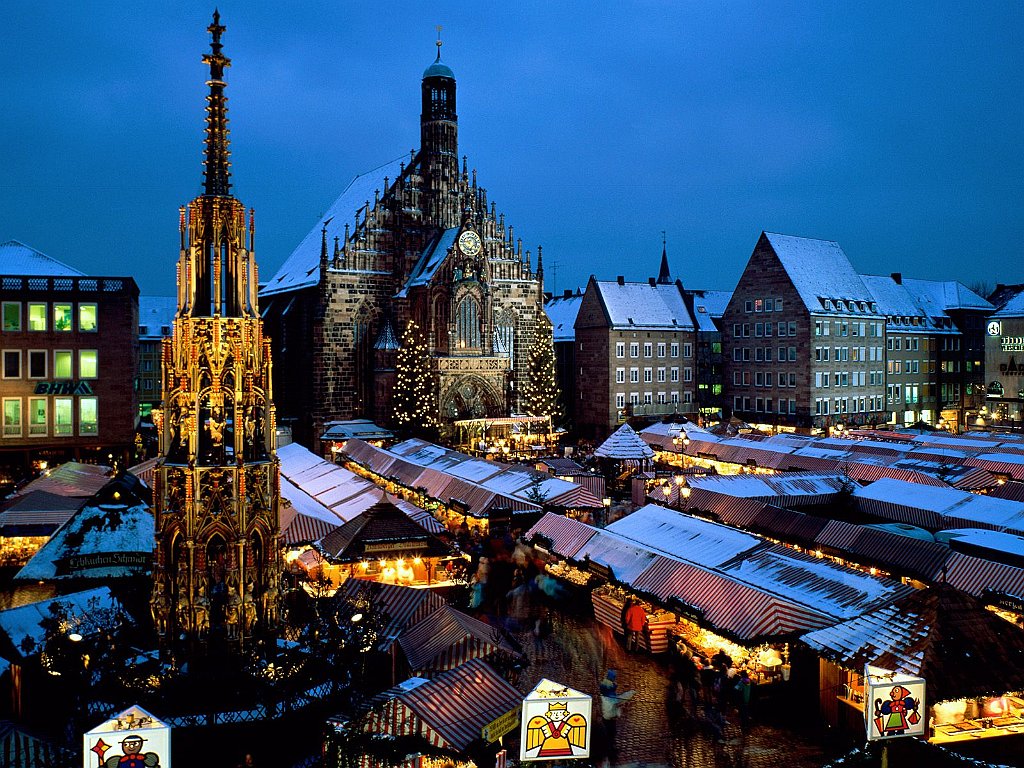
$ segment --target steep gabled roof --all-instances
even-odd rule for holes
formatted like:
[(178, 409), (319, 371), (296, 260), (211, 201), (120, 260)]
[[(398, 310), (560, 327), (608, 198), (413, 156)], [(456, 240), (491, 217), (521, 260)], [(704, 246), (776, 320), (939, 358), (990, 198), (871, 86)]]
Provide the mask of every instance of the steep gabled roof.
[(450, 250), (454, 245), (460, 227), (454, 227), (443, 231), (440, 235), (425, 248), (412, 270), (409, 278), (399, 295), (404, 296), (410, 287), (427, 285), (443, 263)]
[(933, 305), (944, 311), (967, 310), (993, 310), (994, 306), (987, 300), (957, 281), (938, 281), (910, 278), (903, 278), (903, 283), (915, 296), (919, 304), (928, 311)]
[(16, 240), (11, 240), (0, 244), (0, 274), (15, 276), (83, 276), (84, 273)]
[(721, 319), (732, 297), (732, 291), (694, 290), (687, 292), (693, 295), (694, 317), (698, 331), (709, 332), (715, 332), (719, 330), (714, 321)]
[(826, 310), (823, 299), (871, 303), (874, 299), (837, 242), (764, 232), (763, 236), (771, 246), (800, 296), (808, 311), (819, 313)]
[(319, 264), (323, 230), (325, 226), (329, 243), (335, 237), (344, 239), (345, 224), (352, 224), (355, 213), (369, 201), (373, 201), (377, 190), (382, 197), (387, 191), (383, 185), (386, 177), (392, 185), (400, 175), (403, 163), (407, 163), (409, 159), (407, 155), (389, 162), (371, 171), (355, 177), (342, 194), (310, 231), (260, 292), (261, 297), (316, 286), (319, 281)]
[(1019, 317), (1024, 316), (1024, 284), (1014, 286), (1002, 286), (992, 295), (992, 300), (997, 309), (991, 316), (995, 318), (1008, 317)]
[(680, 288), (674, 284), (658, 284), (609, 281), (593, 281), (604, 306), (612, 328), (621, 329), (694, 330), (694, 321), (683, 300)]
[(411, 555), (429, 557), (442, 557), (451, 553), (450, 548), (430, 532), (414, 521), (382, 492), (381, 501), (342, 525), (316, 543), (317, 549), (326, 557), (336, 562), (355, 562), (380, 556), (380, 552), (386, 551), (389, 556)]

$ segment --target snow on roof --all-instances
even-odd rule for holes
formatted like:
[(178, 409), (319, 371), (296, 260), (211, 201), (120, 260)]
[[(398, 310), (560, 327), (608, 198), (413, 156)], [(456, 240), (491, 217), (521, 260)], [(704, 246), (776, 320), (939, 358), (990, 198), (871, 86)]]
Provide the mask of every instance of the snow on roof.
[(694, 488), (739, 498), (748, 498), (778, 496), (810, 496), (835, 494), (842, 486), (844, 478), (834, 473), (794, 472), (771, 476), (737, 475), (694, 475), (688, 483)]
[(620, 582), (629, 584), (636, 580), (639, 575), (651, 565), (657, 555), (650, 548), (638, 542), (634, 542), (624, 537), (610, 533), (605, 530), (598, 530), (573, 557), (577, 562), (587, 557), (592, 561), (611, 568), (614, 579)]
[(882, 478), (864, 487), (856, 488), (853, 494), (855, 498), (900, 504), (937, 513), (941, 513), (955, 506), (974, 494), (952, 488), (936, 486), (927, 486), (890, 478)]
[(1002, 303), (997, 310), (990, 316), (994, 318), (1015, 317), (1019, 317), (1024, 316), (1024, 286), (1014, 286), (1015, 292), (1007, 298), (1003, 297)]
[(761, 538), (718, 523), (713, 523), (654, 504), (648, 504), (608, 526), (607, 530), (635, 541), (661, 553), (682, 558), (690, 562), (703, 566), (718, 566), (738, 555), (763, 544)]
[(545, 302), (545, 311), (553, 327), (553, 342), (559, 342), (574, 341), (575, 337), (574, 325), (584, 296), (579, 293), (566, 297), (555, 297)]
[(957, 528), (941, 531), (938, 535), (954, 538), (961, 542), (992, 550), (1020, 556), (1024, 556), (1024, 537), (1018, 535), (986, 529), (976, 528)]
[(987, 300), (957, 281), (938, 281), (910, 278), (903, 278), (903, 283), (915, 297), (920, 306), (927, 311), (931, 312), (932, 306), (942, 311), (969, 309), (990, 311), (994, 309), (993, 305)]
[(479, 483), (503, 470), (506, 466), (492, 461), (469, 458), (447, 469), (447, 474), (474, 482)]
[(623, 459), (649, 459), (654, 456), (654, 452), (626, 422), (595, 450), (594, 456), (623, 460)]
[(425, 285), (429, 283), (438, 269), (442, 265), (450, 250), (454, 245), (460, 227), (454, 227), (445, 230), (433, 241), (426, 247), (411, 271), (409, 279), (399, 295), (404, 296), (410, 287)]
[[(905, 285), (897, 282), (890, 276), (868, 275), (861, 275), (862, 280), (876, 301), (878, 312), (883, 315), (903, 317), (923, 317), (927, 318), (927, 314), (917, 304), (913, 295)], [(942, 309), (938, 308), (938, 314), (942, 314)]]
[[(170, 334), (177, 308), (177, 297), (153, 296), (139, 296), (139, 334), (141, 339), (159, 340), (162, 336)], [(165, 334), (164, 328), (168, 329)]]
[(698, 330), (702, 332), (715, 332), (719, 330), (713, 321), (722, 317), (732, 296), (732, 291), (698, 291), (691, 291), (693, 295), (694, 317)]
[(595, 281), (599, 295), (607, 311), (612, 328), (694, 330), (694, 322), (683, 300), (679, 287), (674, 284), (626, 283), (620, 284), (616, 281)]
[(837, 242), (765, 232), (764, 236), (771, 245), (808, 310), (819, 313), (825, 309), (821, 299), (839, 299), (847, 301), (872, 302), (874, 298)]
[(16, 240), (11, 240), (0, 244), (0, 274), (14, 276), (84, 276), (84, 273)]
[(319, 264), (323, 230), (326, 225), (329, 244), (335, 236), (343, 240), (345, 225), (352, 223), (355, 213), (369, 201), (373, 201), (377, 190), (383, 196), (387, 191), (384, 187), (385, 176), (392, 185), (400, 175), (402, 164), (408, 161), (408, 155), (403, 155), (401, 159), (396, 159), (366, 173), (355, 177), (342, 194), (309, 232), (260, 292), (261, 297), (314, 286), (319, 283)]
[[(100, 587), (0, 611), (0, 632), (6, 634), (14, 648), (26, 658), (41, 649), (46, 637), (43, 621), (53, 617), (49, 607), (57, 603), (65, 606), (68, 614), (87, 620), (95, 607), (114, 610), (121, 612), (121, 608), (108, 587)], [(84, 635), (88, 634), (88, 626), (79, 627), (79, 632)]]
[[(133, 507), (86, 506), (54, 534), (17, 574), (16, 580), (35, 581), (88, 578), (93, 579), (119, 578), (150, 572), (148, 556), (144, 566), (127, 562), (102, 562), (93, 567), (84, 556), (124, 553), (153, 553), (155, 524), (153, 515), (144, 503)], [(75, 558), (75, 563), (68, 563), (68, 558)]]

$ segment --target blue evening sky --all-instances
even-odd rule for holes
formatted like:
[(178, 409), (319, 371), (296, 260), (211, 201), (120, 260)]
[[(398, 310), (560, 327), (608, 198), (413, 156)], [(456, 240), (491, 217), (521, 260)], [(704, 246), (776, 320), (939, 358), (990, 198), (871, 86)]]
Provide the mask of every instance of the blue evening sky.
[[(459, 80), (460, 149), (527, 247), (544, 246), (549, 290), (584, 286), (588, 275), (642, 279), (657, 272), (663, 229), (668, 233), (671, 268), (687, 287), (732, 289), (762, 229), (837, 240), (860, 272), (985, 282), (1023, 282), (1024, 188), (1024, 5), (1019, 0), (975, 2), (567, 2), (221, 2), (229, 87), (234, 193), (257, 214), (257, 256), (266, 280), (354, 176), (418, 146), (419, 76), (434, 57), (434, 25), (443, 24), (444, 54)], [(17, 239), (92, 274), (134, 275), (145, 294), (172, 294), (179, 207), (200, 191), (207, 33), (213, 2), (8, 2), (0, 42), (0, 240)]]

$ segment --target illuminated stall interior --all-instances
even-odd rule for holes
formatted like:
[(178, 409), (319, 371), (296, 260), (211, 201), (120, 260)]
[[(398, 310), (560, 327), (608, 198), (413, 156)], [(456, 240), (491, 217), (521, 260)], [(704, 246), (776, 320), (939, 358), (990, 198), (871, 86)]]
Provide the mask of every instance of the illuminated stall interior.
[(456, 450), (472, 455), (502, 460), (526, 458), (547, 455), (555, 446), (557, 441), (552, 430), (551, 416), (525, 416), (458, 420), (453, 423), (454, 433), (453, 443)]
[(845, 622), (804, 635), (802, 641), (819, 655), (820, 710), (830, 724), (849, 730), (863, 729), (865, 703), (863, 677), (864, 664), (927, 679), (926, 703), (929, 711), (929, 740), (937, 743), (1010, 736), (1024, 732), (1024, 647), (1024, 630), (986, 609), (980, 601), (946, 584), (937, 584), (898, 600), (890, 605)]
[(385, 496), (381, 501), (334, 530), (314, 544), (318, 556), (301, 556), (313, 561), (321, 575), (329, 579), (332, 585), (338, 586), (351, 577), (391, 584), (428, 587), (449, 580), (444, 563), (454, 557), (450, 547), (410, 517)]

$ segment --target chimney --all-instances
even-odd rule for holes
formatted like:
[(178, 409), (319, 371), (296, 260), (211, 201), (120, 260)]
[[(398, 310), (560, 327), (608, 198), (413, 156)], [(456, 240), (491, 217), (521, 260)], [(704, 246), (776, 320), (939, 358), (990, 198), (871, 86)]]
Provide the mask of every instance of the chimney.
[(899, 272), (891, 273), (891, 277), (894, 282), (899, 285), (902, 285), (902, 274)]
[(563, 294), (563, 298), (566, 299), (571, 298), (573, 294), (571, 289), (565, 289)]
[(624, 276), (622, 275), (618, 275), (616, 279), (618, 285), (623, 286), (625, 281), (624, 280)]
[(655, 287), (657, 286), (657, 282), (656, 278), (652, 277), (649, 277), (649, 283), (651, 287)]

